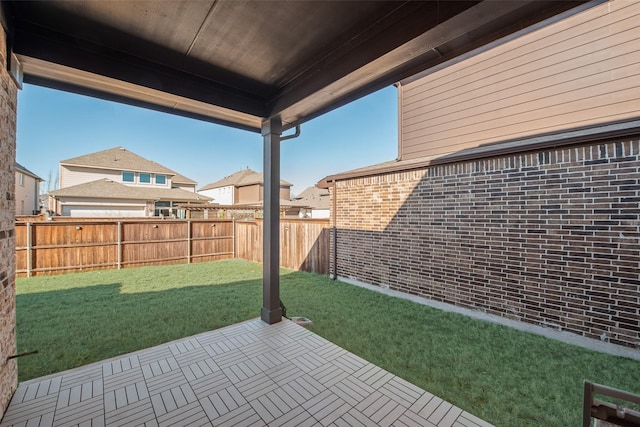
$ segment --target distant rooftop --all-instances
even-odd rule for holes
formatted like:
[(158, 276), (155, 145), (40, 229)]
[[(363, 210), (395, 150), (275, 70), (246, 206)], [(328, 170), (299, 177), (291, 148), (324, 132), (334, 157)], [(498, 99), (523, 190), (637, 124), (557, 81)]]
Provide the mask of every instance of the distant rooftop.
[(44, 181), (43, 179), (20, 164), (16, 162), (15, 167), (16, 171), (18, 171), (22, 173), (30, 176), (40, 181)]
[(210, 197), (204, 196), (193, 192), (175, 188), (138, 187), (126, 185), (107, 179), (98, 180), (52, 191), (48, 194), (55, 196), (76, 197), (107, 198), (111, 199), (115, 198), (135, 200), (158, 200), (206, 202), (212, 200)]
[[(264, 181), (263, 174), (248, 168), (236, 172), (218, 181), (206, 185), (197, 191), (203, 191), (218, 188), (229, 186), (241, 187), (256, 184), (262, 184)], [(280, 180), (280, 186), (292, 186), (292, 184), (284, 180)]]
[(73, 158), (60, 161), (60, 165), (67, 165), (96, 168), (116, 170), (121, 170), (152, 173), (170, 175), (174, 183), (190, 184), (196, 184), (196, 182), (154, 161), (149, 160), (128, 150), (123, 147), (117, 147)]
[(328, 188), (319, 188), (315, 186), (310, 186), (302, 192), (297, 196), (296, 195), (295, 200), (301, 203), (314, 209), (330, 209), (330, 194)]

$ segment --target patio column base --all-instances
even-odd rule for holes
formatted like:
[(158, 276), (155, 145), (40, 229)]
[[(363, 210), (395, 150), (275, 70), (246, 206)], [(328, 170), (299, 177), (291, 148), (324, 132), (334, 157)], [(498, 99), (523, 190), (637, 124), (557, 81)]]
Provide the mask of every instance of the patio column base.
[(280, 308), (278, 308), (274, 310), (268, 310), (267, 308), (263, 307), (261, 313), (261, 319), (265, 322), (269, 324), (274, 324), (280, 322), (282, 319), (282, 312)]

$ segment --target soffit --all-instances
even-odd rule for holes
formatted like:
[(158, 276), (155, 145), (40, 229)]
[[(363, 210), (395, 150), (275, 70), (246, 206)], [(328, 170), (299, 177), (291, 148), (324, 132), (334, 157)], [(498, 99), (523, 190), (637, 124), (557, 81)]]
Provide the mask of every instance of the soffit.
[(162, 1), (158, 0), (82, 1), (3, 1), (3, 23), (9, 30), (9, 45), (24, 66), (24, 81), (258, 131), (263, 118), (280, 116), (286, 129), (369, 93), (525, 27), (580, 5), (582, 1), (343, 1)]

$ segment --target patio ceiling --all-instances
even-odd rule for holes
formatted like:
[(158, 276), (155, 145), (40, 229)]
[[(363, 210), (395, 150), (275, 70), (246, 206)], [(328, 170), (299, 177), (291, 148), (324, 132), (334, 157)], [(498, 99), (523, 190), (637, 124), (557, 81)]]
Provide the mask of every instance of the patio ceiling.
[(25, 82), (108, 99), (260, 132), (263, 118), (279, 117), (287, 129), (395, 82), (532, 24), (579, 5), (584, 1), (529, 0), (515, 1), (239, 1), (210, 0), (193, 1), (124, 0), (120, 1), (3, 1), (3, 22), (9, 33), (8, 45), (23, 68)]

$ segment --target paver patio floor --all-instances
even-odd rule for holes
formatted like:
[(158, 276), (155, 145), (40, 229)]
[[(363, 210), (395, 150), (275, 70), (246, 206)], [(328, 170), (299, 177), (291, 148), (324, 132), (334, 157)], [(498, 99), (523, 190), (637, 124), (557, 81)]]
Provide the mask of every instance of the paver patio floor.
[(234, 325), (45, 377), (31, 380), (20, 384), (1, 423), (0, 427), (19, 426), (201, 426), (317, 426), (365, 426), (386, 425), (411, 426), (490, 426), (486, 422), (356, 356), (287, 319), (273, 326), (255, 319)]

